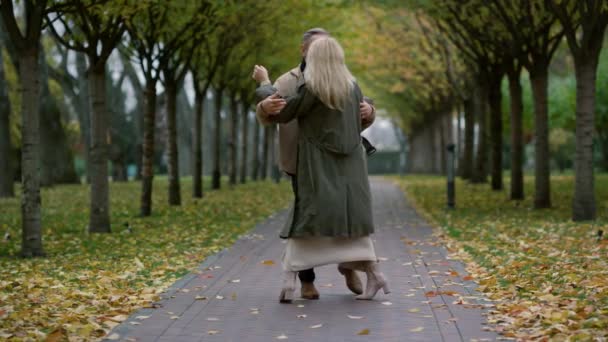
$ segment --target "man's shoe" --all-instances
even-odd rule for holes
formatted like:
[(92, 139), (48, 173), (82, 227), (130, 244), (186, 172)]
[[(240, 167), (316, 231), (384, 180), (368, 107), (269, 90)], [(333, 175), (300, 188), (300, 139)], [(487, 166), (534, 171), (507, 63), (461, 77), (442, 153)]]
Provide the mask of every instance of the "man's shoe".
[(314, 300), (320, 299), (319, 298), (319, 293), (315, 287), (313, 282), (302, 282), (301, 285), (302, 285), (301, 290), (301, 297), (305, 299)]
[(362, 283), (356, 272), (356, 271), (350, 269), (339, 267), (338, 266), (338, 270), (345, 278), (347, 288), (350, 290), (354, 293), (358, 295), (362, 294), (363, 292)]

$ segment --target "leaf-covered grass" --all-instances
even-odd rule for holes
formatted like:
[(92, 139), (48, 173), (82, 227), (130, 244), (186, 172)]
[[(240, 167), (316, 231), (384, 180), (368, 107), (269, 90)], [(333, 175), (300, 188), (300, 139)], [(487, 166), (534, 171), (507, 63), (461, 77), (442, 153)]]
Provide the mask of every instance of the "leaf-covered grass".
[(495, 324), (498, 331), (506, 335), (524, 340), (543, 339), (585, 341), (608, 337), (608, 236), (599, 241), (597, 236), (599, 229), (608, 234), (608, 175), (603, 174), (596, 177), (598, 219), (594, 222), (576, 223), (570, 220), (573, 189), (573, 176), (552, 176), (552, 209), (533, 210), (534, 185), (532, 176), (525, 180), (526, 200), (513, 202), (508, 199), (509, 179), (505, 178), (505, 191), (491, 191), (489, 185), (473, 185), (458, 180), (456, 184), (456, 210), (447, 210), (445, 195), (446, 182), (444, 177), (414, 176), (395, 178), (418, 209), (448, 236), (447, 243), (453, 253), (469, 261), (469, 270), (476, 278), (481, 290), (498, 302), (488, 321)]
[(88, 340), (101, 337), (134, 310), (151, 304), (166, 287), (191, 270), (209, 255), (232, 244), (238, 236), (275, 211), (288, 205), (291, 195), (287, 181), (279, 185), (269, 182), (251, 183), (230, 188), (224, 183), (221, 191), (207, 191), (203, 200), (191, 199), (191, 181), (182, 181), (182, 207), (170, 207), (167, 203), (167, 180), (161, 179), (154, 182), (153, 216), (146, 218), (139, 217), (140, 182), (112, 183), (110, 189), (112, 234), (88, 234), (88, 187), (84, 185), (59, 186), (42, 191), (43, 212), (42, 217), (44, 246), (48, 257), (29, 260), (18, 258), (21, 221), (19, 199), (0, 200), (0, 233), (10, 232), (11, 240), (0, 240), (0, 340), (40, 340), (51, 334), (54, 338), (67, 336), (71, 340)]

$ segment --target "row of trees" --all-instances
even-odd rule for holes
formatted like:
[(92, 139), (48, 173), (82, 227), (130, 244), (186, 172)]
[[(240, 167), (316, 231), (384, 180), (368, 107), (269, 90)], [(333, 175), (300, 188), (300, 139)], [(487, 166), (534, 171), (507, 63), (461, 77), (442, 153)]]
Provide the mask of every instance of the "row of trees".
[[(566, 44), (573, 64), (576, 84), (576, 113), (564, 113), (575, 121), (575, 187), (572, 209), (573, 220), (592, 220), (596, 214), (593, 153), (594, 134), (605, 135), (607, 128), (596, 125), (596, 79), (598, 64), (608, 22), (608, 2), (600, 0), (521, 0), (420, 1), (413, 0), (406, 3), (387, 1), (383, 5), (369, 6), (366, 15), (376, 22), (375, 38), (385, 42), (384, 56), (370, 66), (371, 72), (365, 77), (388, 90), (386, 103), (402, 110), (391, 110), (409, 136), (411, 147), (410, 159), (431, 159), (415, 151), (418, 140), (434, 150), (445, 149), (438, 141), (464, 140), (460, 165), (461, 177), (475, 183), (486, 182), (489, 173), (492, 190), (503, 190), (504, 145), (505, 133), (508, 133), (511, 176), (510, 199), (517, 200), (524, 199), (523, 162), (525, 139), (522, 76), (524, 69), (530, 82), (533, 99), (533, 127), (535, 183), (534, 208), (551, 207), (550, 172), (549, 72), (555, 53)], [(503, 81), (508, 79), (509, 114), (505, 121), (503, 113)], [(459, 112), (458, 129), (451, 129), (453, 111)], [(445, 158), (436, 158), (436, 164), (442, 164)], [(511, 130), (505, 131), (505, 122)], [(465, 137), (459, 136), (462, 129)]]
[[(263, 136), (252, 121), (253, 83), (249, 77), (252, 64), (266, 64), (274, 77), (296, 65), (299, 58), (298, 48), (300, 34), (310, 27), (325, 27), (344, 44), (348, 63), (363, 89), (408, 134), (410, 165), (429, 165), (421, 170), (445, 170), (445, 143), (458, 141), (461, 177), (474, 182), (486, 182), (489, 174), (493, 190), (503, 188), (502, 168), (509, 163), (511, 171), (511, 199), (523, 199), (523, 150), (526, 142), (534, 140), (535, 208), (550, 207), (550, 129), (557, 120), (576, 127), (576, 185), (572, 217), (578, 221), (595, 217), (592, 151), (593, 135), (608, 136), (607, 129), (596, 120), (594, 104), (597, 67), (608, 18), (608, 8), (604, 1), (495, 0), (387, 1), (336, 2), (332, 1), (214, 1), (108, 0), (18, 1), (0, 0), (1, 38), (11, 64), (17, 69), (21, 95), (16, 97), (1, 79), (10, 77), (10, 70), (0, 70), (0, 171), (0, 188), (3, 195), (13, 192), (10, 160), (11, 136), (19, 138), (23, 212), (23, 255), (42, 255), (40, 220), (40, 185), (77, 181), (70, 153), (71, 123), (62, 122), (61, 113), (69, 106), (77, 117), (78, 142), (82, 146), (91, 193), (90, 232), (110, 232), (107, 160), (111, 160), (113, 179), (125, 178), (125, 164), (135, 162), (142, 185), (140, 212), (143, 216), (152, 214), (152, 181), (161, 157), (165, 155), (170, 186), (167, 200), (174, 205), (181, 204), (180, 173), (180, 141), (192, 140), (193, 196), (202, 197), (203, 155), (211, 154), (209, 170), (214, 188), (219, 188), (222, 172), (233, 184), (247, 179), (247, 158), (266, 162), (273, 153), (274, 128), (265, 128)], [(551, 63), (575, 66), (576, 114), (557, 108), (548, 88), (557, 67)], [(8, 105), (21, 106), (21, 126), (9, 123)], [(193, 109), (187, 109), (184, 87), (192, 84)], [(124, 104), (135, 98), (132, 118), (125, 115)], [(533, 96), (531, 112), (525, 96), (528, 88)], [(555, 110), (562, 111), (563, 119), (553, 120)], [(453, 128), (453, 112), (458, 112), (457, 129)], [(262, 168), (255, 166), (250, 169), (252, 177)], [(247, 157), (252, 154), (262, 153), (262, 158)]]
[[(135, 92), (140, 120), (136, 120), (136, 135), (141, 136), (141, 150), (138, 161), (142, 187), (140, 211), (144, 217), (152, 213), (152, 189), (157, 157), (159, 96), (162, 91), (169, 185), (168, 201), (172, 205), (181, 205), (178, 136), (180, 131), (177, 120), (177, 107), (187, 76), (191, 79), (194, 92), (194, 110), (190, 124), (193, 143), (193, 197), (203, 197), (202, 174), (203, 146), (213, 145), (212, 188), (220, 189), (223, 159), (227, 161), (229, 183), (245, 182), (249, 172), (247, 168), (249, 132), (254, 132), (253, 147), (256, 157), (261, 145), (264, 157), (253, 160), (267, 164), (273, 153), (274, 127), (264, 129), (263, 140), (256, 120), (254, 129), (248, 127), (254, 102), (254, 83), (250, 78), (251, 67), (262, 57), (274, 75), (291, 67), (298, 62), (297, 39), (306, 28), (306, 21), (299, 23), (280, 21), (280, 16), (289, 13), (305, 12), (309, 2), (275, 3), (253, 1), (73, 0), (58, 1), (36, 0), (19, 1), (1, 0), (0, 5), (3, 41), (18, 72), (21, 110), (20, 141), (20, 171), (22, 182), (22, 255), (27, 256), (44, 256), (40, 218), (41, 159), (49, 158), (72, 174), (65, 178), (50, 178), (47, 184), (77, 181), (57, 103), (54, 117), (48, 115), (48, 106), (40, 100), (58, 99), (48, 94), (49, 75), (60, 84), (63, 95), (77, 112), (86, 164), (86, 174), (91, 186), (89, 232), (110, 232), (109, 177), (108, 168), (111, 152), (109, 142), (121, 138), (109, 128), (126, 122), (122, 117), (114, 124), (113, 101), (126, 101), (122, 85), (125, 77)], [(10, 161), (11, 147), (10, 132), (2, 131), (0, 145), (1, 193), (7, 196), (13, 194), (13, 168)], [(122, 59), (122, 70), (118, 81), (114, 81), (107, 68), (110, 58)], [(213, 114), (214, 132), (211, 137), (203, 135), (202, 126), (207, 114)], [(45, 47), (50, 44), (59, 57), (53, 66), (44, 55)], [(224, 143), (224, 118), (229, 116), (227, 156), (222, 155)], [(58, 140), (44, 138), (53, 124), (64, 137)], [(213, 89), (214, 113), (204, 113), (205, 101)], [(3, 105), (10, 104), (6, 82), (1, 82), (0, 95)], [(255, 165), (251, 168), (253, 178), (266, 176), (267, 167)], [(0, 129), (9, 130), (10, 109), (2, 112)], [(277, 29), (290, 38), (291, 46), (272, 37)], [(63, 159), (46, 153), (45, 149), (68, 152)], [(112, 170), (121, 170), (119, 161), (112, 158)], [(53, 121), (48, 125), (40, 122), (41, 118)], [(46, 146), (45, 141), (62, 142)]]

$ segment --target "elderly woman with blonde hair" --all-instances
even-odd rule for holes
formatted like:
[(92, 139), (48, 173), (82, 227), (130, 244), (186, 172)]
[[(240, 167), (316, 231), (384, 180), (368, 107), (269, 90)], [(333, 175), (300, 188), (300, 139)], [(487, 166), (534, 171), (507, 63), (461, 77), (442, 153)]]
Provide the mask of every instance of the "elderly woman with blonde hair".
[[(360, 134), (362, 130), (359, 105), (363, 98), (360, 88), (346, 66), (343, 49), (335, 39), (330, 37), (322, 37), (312, 41), (306, 56), (306, 68), (296, 95), (286, 99), (286, 106), (278, 113), (268, 115), (272, 122), (283, 123), (298, 119), (299, 126), (297, 159), (296, 194), (291, 216), (280, 235), (288, 241), (283, 255), (284, 281), (280, 302), (291, 302), (294, 297), (296, 272), (327, 264), (339, 264), (339, 270), (348, 269), (365, 272), (367, 276), (366, 290), (357, 299), (372, 299), (380, 289), (389, 294), (387, 281), (379, 269), (373, 243), (370, 236), (374, 231), (369, 181), (366, 160)], [(271, 85), (265, 85), (256, 90), (262, 98), (276, 91)]]

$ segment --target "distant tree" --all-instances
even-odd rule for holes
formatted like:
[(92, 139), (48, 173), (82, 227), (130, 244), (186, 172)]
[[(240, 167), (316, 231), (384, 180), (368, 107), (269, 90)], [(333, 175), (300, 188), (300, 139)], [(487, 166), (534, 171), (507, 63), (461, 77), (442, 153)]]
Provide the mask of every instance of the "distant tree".
[[(152, 189), (154, 173), (155, 140), (157, 93), (157, 85), (164, 70), (168, 98), (167, 109), (172, 111), (168, 115), (171, 119), (171, 124), (167, 126), (169, 132), (173, 131), (173, 136), (169, 135), (171, 157), (170, 166), (170, 203), (178, 205), (181, 200), (178, 180), (176, 130), (175, 119), (177, 88), (177, 84), (181, 82), (187, 70), (187, 66), (179, 57), (184, 57), (184, 51), (196, 36), (195, 32), (199, 27), (195, 26), (197, 7), (193, 7), (193, 3), (188, 3), (185, 7), (183, 2), (167, 2), (158, 0), (146, 2), (144, 7), (136, 14), (128, 28), (129, 34), (129, 40), (125, 52), (135, 58), (144, 76), (145, 84), (143, 91), (145, 100), (143, 119), (142, 174), (142, 190), (140, 212), (142, 216), (150, 216), (152, 209)], [(199, 4), (206, 7), (210, 4), (206, 1)]]
[[(172, 14), (182, 19), (183, 23), (173, 22), (177, 30), (168, 32), (166, 41), (175, 42), (171, 48), (161, 44), (162, 56), (159, 60), (159, 68), (162, 72), (162, 79), (167, 98), (167, 142), (169, 165), (169, 205), (181, 205), (181, 193), (179, 181), (176, 114), (177, 106), (177, 86), (182, 83), (186, 74), (190, 68), (190, 64), (197, 46), (202, 40), (207, 39), (207, 35), (214, 29), (215, 8), (210, 1), (200, 1), (195, 3), (189, 2), (179, 3)], [(181, 37), (172, 36), (181, 32)], [(186, 31), (182, 31), (181, 27), (188, 27)], [(161, 34), (161, 43), (164, 38)]]
[(70, 106), (79, 123), (79, 128), (80, 138), (83, 145), (83, 156), (85, 163), (86, 170), (85, 172), (86, 182), (90, 183), (90, 172), (89, 153), (91, 137), (90, 130), (91, 107), (89, 101), (89, 95), (88, 84), (86, 76), (86, 55), (76, 51), (74, 61), (76, 72), (73, 76), (69, 70), (68, 55), (70, 50), (59, 43), (55, 45), (55, 53), (53, 57), (59, 61), (55, 64), (49, 64), (48, 69), (49, 77), (56, 81), (61, 87), (65, 96), (69, 101)]

